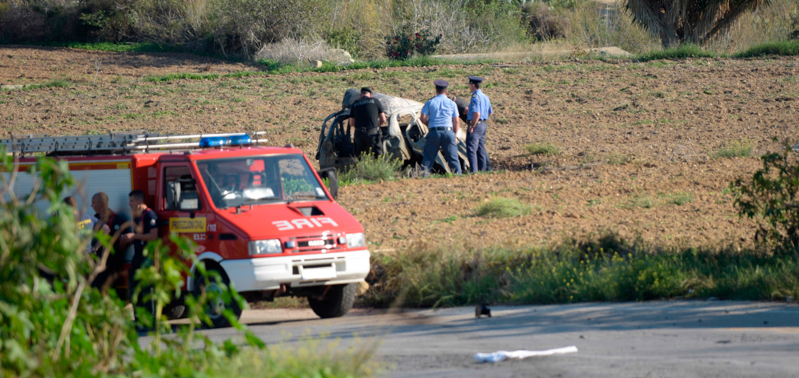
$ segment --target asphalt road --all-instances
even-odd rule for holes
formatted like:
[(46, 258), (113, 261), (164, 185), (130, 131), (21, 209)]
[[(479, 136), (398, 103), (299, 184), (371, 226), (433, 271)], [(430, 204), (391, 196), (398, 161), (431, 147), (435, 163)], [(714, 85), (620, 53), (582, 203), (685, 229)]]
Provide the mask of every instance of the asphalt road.
[[(474, 308), (456, 308), (436, 310), (414, 310), (391, 314), (374, 310), (354, 310), (344, 318), (320, 320), (309, 310), (267, 310), (245, 311), (241, 319), (268, 344), (293, 343), (304, 335), (341, 340), (341, 347), (379, 341), (378, 357), (390, 368), (384, 375), (395, 377), (778, 377), (799, 377), (799, 306), (787, 303), (712, 301), (661, 301), (637, 303), (522, 306), (492, 306), (493, 318), (475, 319)], [(537, 350), (571, 346), (579, 348), (577, 353), (480, 364), (473, 360), (474, 353), (522, 349)], [(237, 335), (235, 329), (204, 330), (210, 338), (220, 341)]]

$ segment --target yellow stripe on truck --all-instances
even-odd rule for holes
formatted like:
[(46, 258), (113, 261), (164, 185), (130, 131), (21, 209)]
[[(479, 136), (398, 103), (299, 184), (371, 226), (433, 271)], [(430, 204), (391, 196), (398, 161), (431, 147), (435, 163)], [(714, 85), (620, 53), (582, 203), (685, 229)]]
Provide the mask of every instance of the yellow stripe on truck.
[(194, 218), (170, 218), (169, 221), (170, 228), (170, 232), (185, 233), (202, 233), (206, 232), (206, 217), (196, 217)]

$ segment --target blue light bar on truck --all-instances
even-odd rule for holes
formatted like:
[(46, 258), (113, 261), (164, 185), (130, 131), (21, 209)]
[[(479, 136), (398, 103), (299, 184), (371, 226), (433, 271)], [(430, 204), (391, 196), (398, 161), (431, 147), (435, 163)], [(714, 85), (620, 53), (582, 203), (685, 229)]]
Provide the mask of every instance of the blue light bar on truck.
[(240, 135), (227, 136), (209, 137), (204, 137), (200, 139), (199, 145), (201, 148), (216, 147), (220, 147), (228, 145), (248, 145), (252, 144), (252, 140), (250, 136), (245, 134)]
[(248, 145), (252, 144), (252, 140), (250, 136), (245, 134), (243, 135), (237, 135), (231, 136), (229, 137), (230, 141), (230, 144), (235, 145)]

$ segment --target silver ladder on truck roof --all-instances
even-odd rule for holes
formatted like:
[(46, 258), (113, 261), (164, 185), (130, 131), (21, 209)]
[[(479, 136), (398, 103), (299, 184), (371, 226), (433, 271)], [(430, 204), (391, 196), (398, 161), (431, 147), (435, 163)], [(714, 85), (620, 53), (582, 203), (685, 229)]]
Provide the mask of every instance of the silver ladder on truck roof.
[(33, 153), (44, 153), (52, 155), (61, 154), (65, 155), (86, 154), (91, 155), (137, 153), (143, 153), (162, 150), (185, 150), (201, 148), (200, 143), (201, 138), (228, 137), (248, 135), (251, 139), (251, 144), (265, 143), (269, 141), (264, 137), (265, 132), (245, 133), (170, 135), (164, 135), (156, 133), (134, 132), (116, 132), (102, 135), (68, 136), (52, 136), (40, 134), (16, 135), (6, 139), (0, 139), (0, 145), (4, 145), (7, 153), (13, 153), (21, 155)]

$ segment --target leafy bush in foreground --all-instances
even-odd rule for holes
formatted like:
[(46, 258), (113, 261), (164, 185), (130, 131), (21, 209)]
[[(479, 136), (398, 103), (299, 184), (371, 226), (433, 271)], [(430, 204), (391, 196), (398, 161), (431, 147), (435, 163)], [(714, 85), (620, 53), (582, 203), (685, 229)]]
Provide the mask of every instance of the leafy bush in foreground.
[(770, 153), (762, 156), (763, 167), (755, 172), (751, 180), (740, 178), (730, 184), (730, 188), (736, 196), (734, 204), (737, 208), (739, 216), (753, 218), (759, 221), (759, 227), (756, 233), (756, 238), (762, 241), (769, 242), (787, 251), (799, 251), (799, 154), (786, 142), (781, 153)]

